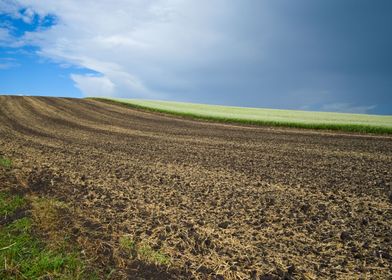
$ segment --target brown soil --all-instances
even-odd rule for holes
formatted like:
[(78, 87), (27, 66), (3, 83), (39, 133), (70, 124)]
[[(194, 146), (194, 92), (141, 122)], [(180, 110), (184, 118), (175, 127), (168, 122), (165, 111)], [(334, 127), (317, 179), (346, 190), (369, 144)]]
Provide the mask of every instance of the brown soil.
[[(275, 128), (229, 125), (195, 121), (135, 110), (94, 100), (30, 97), (12, 97), (0, 96), (0, 154), (13, 159), (14, 189), (28, 190), (42, 196), (52, 197), (72, 205), (76, 215), (72, 231), (87, 257), (104, 273), (111, 271), (110, 279), (392, 279), (392, 137)], [(170, 260), (170, 265), (158, 265), (134, 258), (120, 247), (119, 240), (123, 235), (166, 255)], [(5, 181), (0, 173), (0, 189)]]

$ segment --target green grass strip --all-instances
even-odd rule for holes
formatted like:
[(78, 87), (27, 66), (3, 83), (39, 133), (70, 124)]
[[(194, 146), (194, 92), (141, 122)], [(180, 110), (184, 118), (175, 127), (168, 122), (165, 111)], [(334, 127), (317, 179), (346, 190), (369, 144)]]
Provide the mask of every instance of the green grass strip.
[(76, 254), (71, 254), (63, 252), (57, 252), (46, 249), (42, 242), (33, 237), (31, 233), (32, 223), (31, 219), (25, 217), (17, 220), (5, 227), (1, 228), (0, 233), (0, 279), (82, 279), (81, 275), (83, 266)]
[(9, 216), (13, 214), (16, 210), (23, 207), (26, 203), (25, 199), (20, 196), (16, 195), (17, 196), (11, 196), (6, 193), (2, 192), (0, 194), (0, 216)]
[[(60, 250), (56, 250), (48, 249), (45, 243), (33, 234), (34, 223), (30, 217), (24, 217), (15, 220), (5, 225), (0, 225), (0, 279), (14, 280), (23, 279), (81, 279), (94, 279), (84, 272), (85, 267), (83, 262), (76, 253)], [(26, 207), (27, 202), (23, 197), (10, 195), (10, 193), (0, 193), (0, 216), (10, 216), (18, 210)]]
[(363, 114), (354, 114), (323, 112), (315, 112), (291, 110), (264, 109), (258, 108), (250, 108), (201, 104), (176, 102), (145, 100), (110, 98), (91, 98), (101, 101), (124, 105), (133, 108), (151, 111), (204, 120), (231, 123), (298, 128), (326, 130), (335, 130), (351, 132), (382, 134), (392, 134), (392, 116), (369, 115)]

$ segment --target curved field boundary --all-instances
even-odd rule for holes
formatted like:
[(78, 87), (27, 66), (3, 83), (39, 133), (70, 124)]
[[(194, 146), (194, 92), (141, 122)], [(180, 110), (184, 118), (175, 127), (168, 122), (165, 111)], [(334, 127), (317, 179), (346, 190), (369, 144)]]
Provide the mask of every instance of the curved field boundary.
[(255, 125), (285, 127), (324, 130), (334, 130), (352, 132), (383, 134), (392, 134), (392, 116), (384, 116), (323, 112), (313, 112), (289, 110), (250, 108), (223, 106), (176, 102), (141, 100), (131, 99), (97, 98), (90, 98), (92, 99), (119, 104), (134, 108), (163, 113), (202, 120), (215, 121), (229, 123), (235, 123)]

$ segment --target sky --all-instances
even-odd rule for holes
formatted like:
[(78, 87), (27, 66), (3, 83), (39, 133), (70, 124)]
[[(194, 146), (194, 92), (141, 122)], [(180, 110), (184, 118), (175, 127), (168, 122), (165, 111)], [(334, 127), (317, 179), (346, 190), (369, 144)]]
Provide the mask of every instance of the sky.
[(392, 115), (392, 0), (295, 0), (114, 0), (110, 1), (90, 0), (0, 0), (0, 94), (10, 94), (77, 97), (96, 96), (168, 100), (240, 106)]

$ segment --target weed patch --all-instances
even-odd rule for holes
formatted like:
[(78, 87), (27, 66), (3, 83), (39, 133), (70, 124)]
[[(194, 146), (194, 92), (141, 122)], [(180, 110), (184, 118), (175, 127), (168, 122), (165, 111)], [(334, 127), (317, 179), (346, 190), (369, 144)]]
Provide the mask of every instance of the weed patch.
[(46, 277), (52, 279), (52, 278), (73, 279), (82, 279), (84, 265), (78, 257), (77, 254), (53, 251), (46, 248), (44, 244), (37, 239), (32, 234), (32, 228), (33, 224), (31, 218), (23, 217), (0, 229), (0, 279), (37, 279)]
[[(52, 237), (44, 241), (38, 237), (35, 233), (49, 233), (57, 227), (59, 222), (58, 213), (58, 209), (65, 207), (62, 203), (48, 199), (27, 199), (23, 197), (3, 192), (0, 195), (0, 213), (2, 220), (7, 221), (6, 217), (14, 214), (21, 210), (31, 206), (30, 215), (13, 220), (0, 227), (0, 279), (91, 279), (85, 272), (85, 265), (83, 261), (74, 250), (69, 250), (70, 246), (66, 247), (54, 246)], [(61, 240), (58, 235), (56, 240)]]
[(5, 158), (1, 156), (0, 157), (0, 166), (6, 168), (11, 168), (12, 166), (12, 161), (9, 159)]
[(147, 263), (153, 264), (161, 266), (168, 265), (170, 264), (170, 258), (160, 251), (158, 250), (154, 250), (150, 245), (136, 242), (129, 237), (124, 236), (120, 238), (119, 243), (120, 241), (120, 247), (127, 252), (134, 258), (143, 261)]
[(0, 215), (2, 218), (6, 218), (8, 216), (12, 215), (17, 210), (21, 208), (25, 205), (26, 205), (26, 200), (22, 197), (17, 195), (15, 196), (11, 196), (6, 193), (2, 192), (1, 194), (0, 192)]
[(43, 237), (48, 240), (49, 245), (53, 248), (62, 248), (67, 247), (67, 240), (70, 234), (71, 224), (71, 214), (69, 209), (67, 205), (60, 201), (53, 199), (45, 198), (41, 198), (33, 197), (31, 203), (31, 215), (37, 232)]

